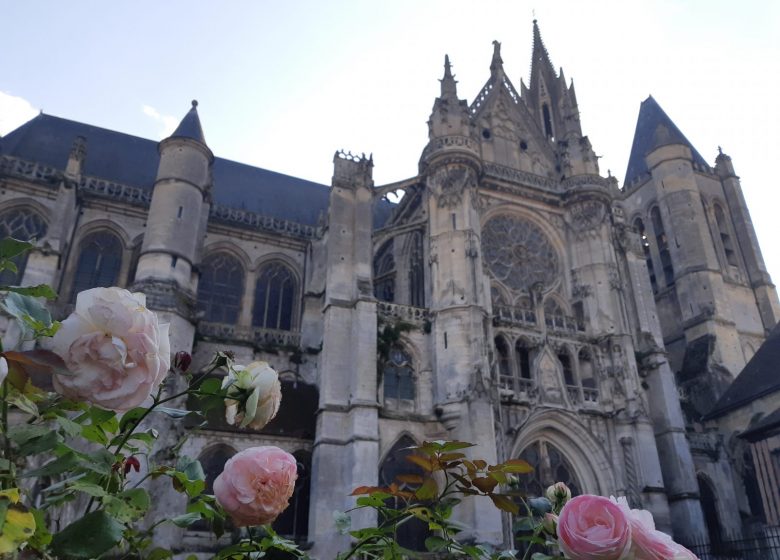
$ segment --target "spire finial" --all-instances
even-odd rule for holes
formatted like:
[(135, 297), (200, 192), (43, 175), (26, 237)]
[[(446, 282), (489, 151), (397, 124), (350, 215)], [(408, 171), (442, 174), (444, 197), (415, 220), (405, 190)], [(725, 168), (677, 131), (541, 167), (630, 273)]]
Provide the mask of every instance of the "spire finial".
[(491, 74), (494, 75), (498, 72), (503, 72), (503, 61), (500, 53), (501, 43), (494, 39), (493, 44), (494, 49), (490, 68), (491, 70)]
[(444, 77), (440, 80), (441, 84), (441, 98), (451, 98), (456, 99), (457, 97), (456, 83), (451, 71), (451, 64), (448, 55), (445, 54), (444, 71)]
[(193, 108), (197, 108), (198, 104), (198, 101), (194, 99), (193, 99), (191, 103)]
[(723, 155), (722, 147), (719, 145), (718, 144), (718, 149), (719, 155)]

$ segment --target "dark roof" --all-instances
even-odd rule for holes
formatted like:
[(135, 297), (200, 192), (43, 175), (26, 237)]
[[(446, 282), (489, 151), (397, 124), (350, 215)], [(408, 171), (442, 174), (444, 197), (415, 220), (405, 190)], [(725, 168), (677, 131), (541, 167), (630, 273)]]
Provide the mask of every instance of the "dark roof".
[(206, 143), (199, 117), (197, 111), (197, 100), (192, 100), (192, 107), (182, 120), (177, 128), (170, 137), (180, 137), (193, 139), (205, 145)]
[[(41, 113), (0, 140), (0, 153), (64, 170), (74, 140), (78, 135), (86, 138), (86, 155), (83, 174), (150, 190), (154, 184), (159, 163), (158, 142)], [(328, 213), (329, 187), (324, 185), (221, 158), (215, 158), (213, 165), (213, 196), (216, 203), (226, 206), (307, 225), (316, 225), (321, 215)], [(196, 110), (193, 106), (174, 134), (198, 139), (205, 144)], [(381, 200), (375, 207), (374, 218), (375, 228), (385, 223), (395, 205)]]
[(770, 414), (765, 416), (762, 418), (748, 429), (740, 434), (739, 437), (744, 438), (752, 442), (761, 440), (776, 434), (780, 429), (780, 407)]
[(641, 103), (630, 156), (625, 178), (625, 184), (629, 184), (649, 171), (644, 158), (656, 148), (664, 145), (681, 144), (690, 148), (695, 163), (707, 167), (707, 163), (651, 95)]
[(780, 324), (777, 324), (755, 354), (710, 411), (704, 416), (705, 420), (715, 418), (773, 392), (780, 391)]

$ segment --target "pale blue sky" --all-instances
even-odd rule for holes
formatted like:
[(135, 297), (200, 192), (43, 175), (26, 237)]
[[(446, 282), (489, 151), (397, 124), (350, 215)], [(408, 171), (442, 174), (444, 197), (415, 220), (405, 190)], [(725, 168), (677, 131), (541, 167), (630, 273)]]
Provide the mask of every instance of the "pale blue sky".
[(47, 113), (154, 139), (171, 130), (197, 97), (207, 141), (217, 155), (328, 184), (334, 150), (341, 148), (374, 154), (377, 185), (413, 176), (427, 137), (426, 122), (437, 92), (445, 52), (451, 56), (461, 98), (472, 101), (488, 77), (493, 38), (501, 41), (505, 69), (517, 88), (530, 71), (533, 9), (553, 63), (575, 81), (583, 127), (599, 156), (603, 175), (609, 168), (622, 182), (640, 101), (652, 94), (710, 164), (720, 144), (731, 155), (742, 182), (766, 259), (776, 281), (780, 276), (777, 180), (772, 175), (779, 152), (780, 1), (746, 1), (522, 1), (252, 1), (16, 2), (0, 1), (0, 33), (4, 44), (0, 77), (0, 135), (42, 109)]

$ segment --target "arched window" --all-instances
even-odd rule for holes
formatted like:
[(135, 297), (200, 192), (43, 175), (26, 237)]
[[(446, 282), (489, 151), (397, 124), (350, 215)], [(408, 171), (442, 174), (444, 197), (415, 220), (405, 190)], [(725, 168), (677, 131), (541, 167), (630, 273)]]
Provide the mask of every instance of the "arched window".
[(423, 241), (423, 237), (421, 231), (416, 231), (411, 234), (411, 238), (409, 260), (409, 277), (410, 305), (420, 307), (425, 307), (425, 289)]
[(565, 351), (560, 351), (557, 356), (560, 362), (562, 369), (564, 380), (566, 385), (572, 386), (576, 386), (570, 355)]
[(521, 379), (531, 379), (531, 375), (530, 352), (524, 341), (521, 339), (517, 339), (515, 346), (515, 353), (518, 373)]
[(579, 370), (582, 387), (594, 389), (597, 388), (592, 358), (590, 351), (584, 347), (578, 354)]
[(79, 246), (79, 255), (72, 285), (70, 301), (75, 302), (77, 294), (85, 290), (97, 287), (111, 287), (117, 284), (122, 261), (123, 246), (120, 240), (115, 234), (104, 230), (89, 235), (82, 240)]
[(290, 499), (288, 507), (282, 512), (272, 525), (273, 529), (279, 534), (298, 543), (303, 543), (307, 541), (310, 494), (311, 472), (311, 451), (300, 450), (293, 453), (297, 463), (297, 477), (293, 494)]
[(542, 107), (544, 127), (547, 138), (553, 138), (554, 136), (552, 123), (550, 110), (548, 104), (544, 103)]
[(373, 261), (374, 283), (374, 294), (377, 299), (382, 301), (393, 302), (395, 294), (395, 273), (394, 250), (394, 245), (393, 238), (383, 244), (375, 256)]
[(201, 274), (198, 289), (198, 311), (203, 312), (204, 321), (226, 323), (236, 323), (238, 319), (244, 287), (244, 270), (239, 260), (228, 253), (220, 252), (209, 255), (200, 266)]
[(415, 383), (411, 357), (401, 347), (395, 347), (390, 350), (388, 359), (383, 371), (383, 387), (385, 404), (389, 398), (397, 402), (402, 400), (411, 401), (415, 400)]
[[(379, 468), (379, 483), (383, 486), (388, 486), (394, 482), (402, 489), (406, 489), (407, 484), (398, 480), (398, 475), (425, 475), (422, 469), (405, 458), (413, 453), (409, 448), (416, 443), (408, 436), (402, 436), (393, 446), (386, 456)], [(396, 536), (398, 544), (410, 550), (425, 551), (425, 540), (430, 534), (426, 523), (419, 519), (413, 517), (406, 522), (398, 526)], [(400, 498), (389, 498), (390, 506), (398, 509), (404, 505)], [(379, 519), (380, 523), (385, 520)]]
[(639, 218), (637, 218), (634, 223), (634, 228), (640, 236), (642, 246), (652, 289), (655, 294), (658, 290), (657, 281), (654, 269), (650, 247), (650, 243), (645, 228), (643, 221)]
[[(27, 208), (10, 210), (0, 214), (0, 239), (8, 237), (23, 241), (39, 240), (45, 236), (47, 231), (47, 225), (44, 219), (36, 212)], [(12, 261), (17, 268), (16, 272), (6, 269), (0, 272), (0, 285), (16, 285), (21, 282), (27, 261), (28, 253), (13, 257)]]
[(727, 263), (731, 266), (738, 266), (737, 254), (733, 243), (725, 214), (721, 206), (716, 204), (714, 208), (715, 217)]
[(704, 475), (698, 473), (697, 479), (702, 509), (705, 517), (705, 522), (709, 536), (710, 544), (717, 547), (722, 541), (722, 528), (718, 514), (716, 494), (711, 484)]
[(291, 330), (294, 323), (294, 315), (295, 301), (297, 294), (297, 282), (291, 269), (281, 262), (275, 261), (263, 266), (259, 271), (255, 289), (255, 294), (252, 326), (283, 330)]
[(132, 250), (129, 269), (128, 274), (128, 280), (127, 285), (130, 286), (134, 283), (138, 265), (140, 258), (140, 254), (142, 246), (142, 241), (138, 240)]
[(664, 275), (666, 286), (670, 286), (674, 284), (674, 271), (668, 244), (668, 240), (665, 231), (659, 208), (656, 206), (651, 209), (651, 218), (662, 268)]
[(503, 336), (497, 336), (494, 338), (497, 354), (497, 358), (499, 378), (499, 382), (500, 386), (507, 389), (514, 390), (513, 376), (511, 367), (510, 348)]
[(526, 461), (534, 468), (533, 472), (519, 477), (520, 488), (528, 497), (539, 497), (544, 496), (545, 489), (556, 482), (564, 482), (571, 490), (573, 496), (579, 495), (581, 491), (581, 486), (569, 462), (555, 446), (546, 441), (537, 441), (524, 449), (519, 457)]

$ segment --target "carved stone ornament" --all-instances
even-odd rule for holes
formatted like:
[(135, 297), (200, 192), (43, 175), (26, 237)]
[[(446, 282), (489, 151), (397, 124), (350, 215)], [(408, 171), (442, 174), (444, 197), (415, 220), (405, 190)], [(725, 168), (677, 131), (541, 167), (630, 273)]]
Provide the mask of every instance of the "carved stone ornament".
[(492, 276), (511, 289), (520, 292), (528, 292), (535, 284), (539, 284), (545, 289), (550, 287), (559, 276), (559, 261), (558, 256), (549, 239), (537, 225), (526, 219), (510, 215), (499, 215), (490, 219), (482, 229), (482, 244), (484, 260)]
[(437, 170), (430, 179), (433, 193), (436, 198), (439, 207), (448, 208), (452, 208), (460, 203), (464, 192), (467, 188), (476, 186), (475, 178), (471, 169), (463, 166), (447, 166)]
[(604, 220), (607, 213), (607, 209), (603, 202), (596, 200), (587, 200), (573, 204), (569, 208), (569, 222), (572, 228), (576, 232), (583, 232), (597, 228)]

